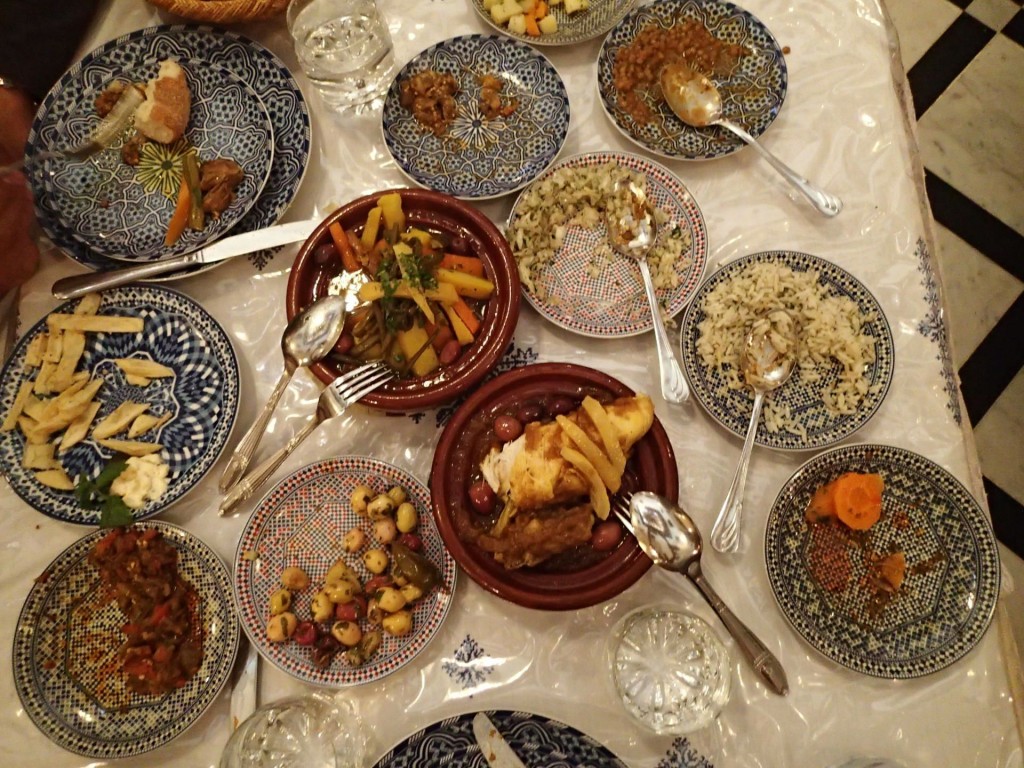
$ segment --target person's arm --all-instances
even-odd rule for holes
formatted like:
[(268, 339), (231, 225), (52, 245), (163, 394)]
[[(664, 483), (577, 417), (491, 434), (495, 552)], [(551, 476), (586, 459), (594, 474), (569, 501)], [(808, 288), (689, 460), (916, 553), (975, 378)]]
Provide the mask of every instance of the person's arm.
[[(37, 102), (41, 100), (68, 66), (88, 28), (99, 0), (1, 0), (0, 5), (0, 142), (0, 166), (16, 162), (22, 157)], [(31, 232), (34, 213), (31, 192), (22, 173), (9, 173), (0, 179), (0, 296), (27, 280), (36, 269), (39, 253)]]

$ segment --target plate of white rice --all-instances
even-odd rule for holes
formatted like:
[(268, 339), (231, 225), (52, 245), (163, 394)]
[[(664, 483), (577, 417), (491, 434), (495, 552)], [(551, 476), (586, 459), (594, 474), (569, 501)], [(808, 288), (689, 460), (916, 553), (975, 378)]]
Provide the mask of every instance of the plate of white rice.
[(664, 319), (669, 320), (681, 312), (696, 290), (706, 267), (708, 248), (704, 218), (692, 195), (673, 173), (661, 165), (632, 153), (596, 152), (573, 156), (555, 165), (523, 191), (513, 207), (506, 234), (517, 261), (525, 297), (541, 315), (558, 326), (583, 335), (595, 337), (627, 337), (653, 330), (653, 321), (637, 262), (612, 250), (605, 225), (607, 213), (627, 204), (624, 194), (614, 191), (617, 180), (632, 181), (641, 186), (655, 207), (659, 230), (657, 240), (647, 259)]
[(740, 355), (745, 335), (755, 318), (776, 307), (786, 308), (801, 326), (797, 368), (788, 382), (766, 398), (755, 442), (761, 446), (785, 450), (815, 450), (840, 442), (865, 425), (881, 405), (891, 382), (894, 366), (894, 345), (891, 331), (878, 301), (853, 275), (820, 257), (791, 251), (769, 251), (742, 257), (724, 266), (701, 285), (683, 319), (681, 335), (682, 363), (696, 398), (715, 420), (739, 437), (746, 435), (754, 396), (740, 373)]

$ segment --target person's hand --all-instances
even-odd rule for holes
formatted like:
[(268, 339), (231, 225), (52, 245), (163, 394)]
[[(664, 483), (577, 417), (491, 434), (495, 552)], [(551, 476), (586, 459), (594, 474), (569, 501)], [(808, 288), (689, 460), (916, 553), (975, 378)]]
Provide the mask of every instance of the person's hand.
[[(0, 295), (20, 285), (36, 271), (40, 252), (32, 235), (34, 212), (31, 192), (23, 174), (16, 172), (0, 177), (0, 266)], [(0, 113), (5, 116), (0, 122), (0, 166), (17, 161), (22, 157), (33, 115), (32, 104), (28, 97), (14, 89), (0, 87)]]

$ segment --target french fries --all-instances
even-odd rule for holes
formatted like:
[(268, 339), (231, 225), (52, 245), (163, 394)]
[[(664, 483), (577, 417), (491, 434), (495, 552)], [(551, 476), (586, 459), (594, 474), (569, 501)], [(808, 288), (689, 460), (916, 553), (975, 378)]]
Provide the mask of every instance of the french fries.
[(603, 452), (578, 425), (563, 415), (557, 415), (556, 421), (570, 439), (595, 469), (604, 485), (613, 493), (617, 493), (621, 485), (621, 473), (617, 472)]
[(126, 401), (121, 404), (93, 428), (92, 434), (95, 439), (100, 440), (111, 437), (127, 428), (134, 420), (148, 409), (148, 403), (138, 403), (131, 401)]
[(610, 502), (604, 481), (594, 466), (585, 455), (573, 449), (566, 447), (561, 449), (561, 456), (583, 475), (587, 480), (590, 487), (590, 501), (596, 515), (603, 520), (607, 519), (610, 511)]
[(128, 376), (132, 376), (143, 377), (148, 379), (170, 377), (174, 375), (174, 371), (170, 368), (154, 361), (141, 358), (121, 358), (114, 361), (119, 368)]
[(586, 396), (582, 403), (583, 409), (591, 420), (600, 435), (607, 456), (612, 466), (620, 478), (625, 469), (626, 458), (619, 442), (617, 431), (612, 424), (606, 412), (601, 404), (591, 396)]
[[(31, 471), (41, 484), (59, 491), (74, 491), (75, 483), (62, 466), (60, 457), (90, 436), (101, 447), (133, 456), (141, 456), (158, 452), (163, 448), (162, 444), (132, 439), (153, 431), (171, 419), (171, 412), (158, 416), (146, 413), (149, 403), (126, 401), (93, 426), (102, 405), (103, 378), (92, 379), (89, 372), (77, 370), (86, 349), (86, 333), (138, 333), (143, 331), (143, 319), (138, 317), (97, 314), (101, 305), (100, 294), (90, 294), (82, 298), (71, 314), (55, 313), (47, 317), (46, 330), (39, 333), (28, 343), (25, 353), (25, 380), (20, 384), (12, 405), (0, 425), (0, 432), (21, 431), (25, 439), (22, 457), (22, 467)], [(129, 384), (146, 387), (152, 379), (174, 377), (174, 370), (153, 360), (131, 357), (114, 360)], [(117, 435), (126, 430), (130, 439), (116, 439)]]

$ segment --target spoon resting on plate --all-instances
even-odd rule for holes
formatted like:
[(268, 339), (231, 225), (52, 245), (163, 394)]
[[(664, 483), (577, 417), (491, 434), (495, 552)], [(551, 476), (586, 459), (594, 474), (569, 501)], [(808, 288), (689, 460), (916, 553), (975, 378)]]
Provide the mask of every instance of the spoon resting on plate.
[(712, 529), (711, 544), (718, 552), (734, 552), (739, 549), (741, 516), (747, 471), (765, 397), (767, 393), (781, 387), (789, 378), (796, 363), (798, 347), (798, 329), (796, 320), (785, 309), (776, 308), (754, 320), (746, 337), (741, 355), (741, 366), (745, 382), (754, 390), (755, 395), (751, 417), (734, 479)]
[(672, 110), (683, 122), (698, 128), (717, 125), (733, 133), (756, 150), (785, 178), (795, 187), (825, 216), (834, 217), (842, 210), (843, 204), (840, 198), (825, 191), (794, 171), (766, 149), (741, 127), (724, 118), (721, 95), (713, 83), (706, 77), (679, 62), (672, 62), (663, 67), (660, 76), (660, 83), (666, 102)]
[(784, 696), (789, 692), (788, 680), (781, 662), (764, 644), (729, 608), (706, 580), (701, 569), (702, 539), (699, 529), (685, 510), (665, 498), (651, 492), (638, 492), (631, 495), (628, 503), (621, 499), (617, 503), (615, 510), (627, 529), (633, 533), (640, 547), (657, 566), (685, 575), (696, 587), (721, 620), (736, 642), (741, 653), (765, 685), (776, 694)]
[(689, 397), (689, 387), (672, 350), (663, 321), (647, 259), (647, 255), (656, 243), (658, 231), (654, 210), (643, 189), (631, 181), (626, 184), (617, 183), (616, 192), (627, 191), (630, 203), (625, 212), (607, 211), (607, 226), (609, 242), (615, 251), (636, 261), (640, 270), (652, 316), (661, 374), (661, 389), (663, 398), (669, 403), (685, 403)]

